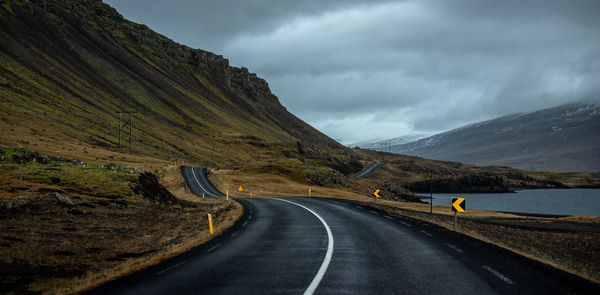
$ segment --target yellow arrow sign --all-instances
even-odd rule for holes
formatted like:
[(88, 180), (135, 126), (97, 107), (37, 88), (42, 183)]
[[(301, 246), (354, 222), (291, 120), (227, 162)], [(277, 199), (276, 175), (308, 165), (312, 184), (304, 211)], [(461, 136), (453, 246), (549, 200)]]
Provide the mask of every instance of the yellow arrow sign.
[(379, 194), (380, 190), (379, 189), (377, 190), (373, 193), (375, 196), (375, 197), (380, 198), (380, 195)]
[(463, 198), (452, 198), (452, 211), (463, 212), (465, 212), (466, 205), (465, 203), (465, 199)]

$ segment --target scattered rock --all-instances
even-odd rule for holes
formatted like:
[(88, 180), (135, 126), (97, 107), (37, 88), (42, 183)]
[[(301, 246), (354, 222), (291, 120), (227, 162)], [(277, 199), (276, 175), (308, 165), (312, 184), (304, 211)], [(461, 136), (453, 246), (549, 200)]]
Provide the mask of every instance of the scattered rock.
[(113, 159), (117, 159), (117, 156), (113, 155), (110, 155), (109, 158)]
[(34, 195), (27, 198), (17, 198), (13, 199), (13, 201), (5, 203), (2, 208), (6, 210), (13, 211), (17, 211), (30, 210), (34, 211), (41, 210), (49, 210), (57, 208), (73, 208), (74, 204), (70, 198), (61, 195), (57, 192), (53, 192), (46, 195)]
[(87, 211), (83, 210), (75, 209), (77, 208), (71, 208), (73, 209), (69, 209), (68, 212), (69, 214), (78, 215), (82, 215), (87, 214)]
[(21, 198), (15, 198), (13, 201), (5, 203), (4, 206), (4, 207), (6, 210), (10, 210), (14, 208), (22, 208), (26, 206), (27, 205), (27, 201), (25, 199)]
[(127, 208), (127, 203), (123, 202), (115, 203), (117, 202), (112, 202), (108, 204), (108, 207), (114, 209), (123, 209)]
[(71, 199), (67, 197), (61, 196), (58, 192), (54, 192), (50, 194), (50, 195), (57, 199), (60, 205), (64, 207), (72, 208), (74, 205)]
[(145, 172), (139, 175), (138, 181), (134, 188), (134, 192), (141, 195), (145, 198), (152, 201), (156, 201), (164, 205), (175, 205), (177, 204), (183, 206), (188, 204), (188, 202), (178, 199), (174, 196), (163, 186), (159, 182), (156, 176), (149, 172)]

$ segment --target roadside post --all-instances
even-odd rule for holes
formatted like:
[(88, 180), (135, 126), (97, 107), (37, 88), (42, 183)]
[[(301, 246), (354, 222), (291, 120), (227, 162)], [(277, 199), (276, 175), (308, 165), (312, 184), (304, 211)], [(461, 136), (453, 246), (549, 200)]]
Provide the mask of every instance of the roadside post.
[(465, 212), (466, 204), (465, 198), (462, 198), (458, 197), (456, 198), (452, 198), (452, 202), (451, 207), (452, 211), (454, 211), (454, 228), (453, 226), (454, 231), (456, 231), (457, 223), (457, 212)]
[(226, 200), (229, 200), (229, 193), (230, 192), (226, 191)]
[(311, 197), (311, 190), (309, 187), (308, 192), (308, 197)]
[(210, 234), (212, 235), (214, 233), (213, 228), (212, 215), (210, 214), (208, 214), (208, 218), (209, 226)]
[(238, 190), (240, 192), (244, 191), (243, 190), (243, 186), (241, 185), (239, 185)]
[(204, 191), (202, 194), (202, 199), (206, 198), (205, 197)]
[(374, 199), (374, 203), (376, 206), (376, 202), (377, 198), (380, 198), (379, 192), (381, 191), (378, 189), (372, 194), (376, 197)]

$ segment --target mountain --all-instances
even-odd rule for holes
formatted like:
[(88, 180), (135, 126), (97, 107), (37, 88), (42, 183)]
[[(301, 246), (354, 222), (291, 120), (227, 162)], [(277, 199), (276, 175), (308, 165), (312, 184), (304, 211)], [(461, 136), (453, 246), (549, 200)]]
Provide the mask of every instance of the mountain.
[(428, 134), (412, 134), (408, 135), (386, 139), (381, 138), (366, 141), (356, 142), (350, 146), (381, 151), (384, 151), (392, 146), (400, 145), (412, 142), (424, 138), (428, 136)]
[(600, 171), (600, 104), (592, 102), (578, 102), (559, 106), (530, 113), (505, 116), (496, 119), (470, 125), (435, 135), (414, 142), (390, 147), (392, 152), (441, 160), (447, 160), (484, 165), (499, 165), (532, 170), (579, 171), (585, 172)]
[[(267, 82), (245, 68), (232, 67), (226, 58), (213, 53), (179, 44), (151, 30), (146, 26), (126, 20), (114, 9), (98, 0), (65, 1), (61, 0), (2, 0), (0, 5), (0, 125), (3, 131), (1, 144), (32, 144), (28, 138), (34, 138), (36, 149), (42, 149), (50, 143), (60, 145), (67, 139), (109, 149), (118, 149), (119, 111), (133, 112), (132, 140), (134, 153), (165, 158), (186, 158), (208, 165), (221, 165), (254, 159), (263, 153), (267, 158), (271, 152), (279, 153), (287, 149), (295, 149), (297, 140), (327, 151), (344, 150), (343, 146), (288, 112), (271, 91)], [(268, 153), (262, 152), (265, 147), (273, 147)], [(124, 138), (128, 140), (128, 129)]]

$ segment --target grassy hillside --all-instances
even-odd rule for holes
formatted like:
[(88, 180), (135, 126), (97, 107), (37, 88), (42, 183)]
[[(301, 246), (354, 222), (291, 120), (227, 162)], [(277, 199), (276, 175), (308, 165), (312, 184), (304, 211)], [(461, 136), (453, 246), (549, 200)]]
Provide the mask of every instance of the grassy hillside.
[[(0, 6), (0, 111), (3, 143), (25, 145), (32, 143), (23, 137), (41, 138), (55, 145), (60, 143), (57, 137), (62, 136), (97, 147), (118, 151), (118, 111), (133, 111), (133, 149), (135, 153), (166, 159), (189, 159), (205, 165), (222, 165), (260, 158), (266, 151), (280, 153), (286, 150), (295, 150), (296, 141), (301, 140), (329, 151), (342, 148), (339, 144), (308, 125), (287, 111), (270, 91), (267, 83), (244, 68), (230, 67), (227, 59), (209, 52), (193, 49), (176, 43), (142, 25), (125, 20), (113, 9), (100, 1), (12, 1), (4, 1)], [(47, 143), (38, 143), (37, 149), (44, 149)]]

